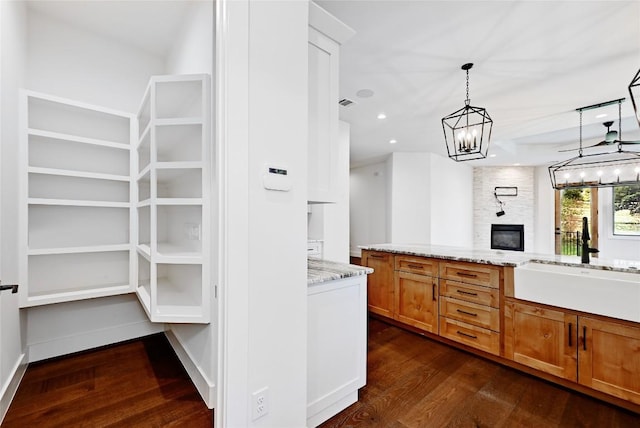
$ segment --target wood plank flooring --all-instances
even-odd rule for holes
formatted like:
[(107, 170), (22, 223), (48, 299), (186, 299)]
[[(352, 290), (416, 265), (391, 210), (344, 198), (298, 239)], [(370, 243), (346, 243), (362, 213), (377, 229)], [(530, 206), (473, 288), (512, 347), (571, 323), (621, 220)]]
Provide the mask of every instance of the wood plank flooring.
[(640, 416), (625, 410), (522, 373), (387, 324), (375, 319), (369, 320), (367, 385), (360, 392), (359, 401), (323, 424), (321, 428), (377, 427), (392, 428), (445, 427), (607, 427), (640, 427)]
[(12, 404), (2, 424), (2, 428), (25, 427), (93, 427), (183, 427), (196, 428), (213, 427), (213, 413), (205, 405), (163, 334), (157, 334), (133, 341), (37, 363), (29, 366)]

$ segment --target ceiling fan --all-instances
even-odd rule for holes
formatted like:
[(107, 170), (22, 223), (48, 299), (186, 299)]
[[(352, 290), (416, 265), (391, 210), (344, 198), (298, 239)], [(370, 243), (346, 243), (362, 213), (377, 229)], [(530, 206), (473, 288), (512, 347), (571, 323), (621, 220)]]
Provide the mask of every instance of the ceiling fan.
[[(612, 121), (607, 121), (602, 124), (607, 128), (604, 140), (601, 141), (596, 144), (589, 146), (582, 147), (582, 149), (586, 149), (603, 146), (608, 146), (616, 144), (625, 145), (640, 144), (640, 140), (631, 140), (627, 141), (623, 140), (618, 140), (618, 131), (610, 129), (614, 122)], [(568, 149), (559, 150), (559, 152), (568, 152), (573, 151), (580, 150), (580, 148), (574, 148)]]

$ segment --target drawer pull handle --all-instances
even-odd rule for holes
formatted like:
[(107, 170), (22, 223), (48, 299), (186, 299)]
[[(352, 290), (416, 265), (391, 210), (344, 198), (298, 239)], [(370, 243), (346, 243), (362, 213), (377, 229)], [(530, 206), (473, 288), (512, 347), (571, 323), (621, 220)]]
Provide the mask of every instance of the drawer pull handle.
[(477, 274), (473, 274), (464, 272), (456, 272), (456, 275), (464, 277), (473, 278), (477, 278), (478, 276)]
[(380, 259), (386, 258), (384, 257), (386, 256), (373, 254), (368, 256), (371, 258), (375, 258)]
[(477, 339), (477, 336), (469, 334), (463, 332), (458, 330), (457, 333), (457, 334), (474, 339)]
[(587, 327), (585, 326), (583, 326), (583, 350), (586, 351), (587, 349), (587, 343), (586, 345), (587, 337), (586, 338), (587, 331)]
[(424, 266), (420, 265), (412, 264), (408, 264), (407, 267), (415, 269), (424, 269)]
[(437, 297), (436, 292), (436, 284), (434, 281), (432, 284), (432, 300), (435, 301), (436, 301)]
[(465, 290), (459, 290), (459, 289), (455, 292), (462, 294), (472, 296), (478, 296), (478, 294), (473, 292), (463, 291)]
[(457, 313), (458, 311), (459, 313), (475, 317), (477, 317), (477, 315), (478, 314), (469, 312), (459, 309), (457, 309)]

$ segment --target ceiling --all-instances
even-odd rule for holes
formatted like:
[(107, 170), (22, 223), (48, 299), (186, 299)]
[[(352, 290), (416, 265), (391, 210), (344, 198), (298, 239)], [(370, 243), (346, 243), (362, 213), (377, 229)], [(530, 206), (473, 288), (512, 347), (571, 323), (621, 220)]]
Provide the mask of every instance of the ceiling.
[[(355, 101), (350, 107), (340, 107), (341, 118), (351, 124), (351, 163), (355, 165), (370, 163), (385, 157), (392, 151), (417, 152), (427, 151), (446, 156), (441, 118), (465, 106), (465, 72), (460, 69), (463, 63), (474, 62), (470, 75), (470, 97), (472, 105), (486, 108), (494, 122), (489, 153), (496, 157), (469, 163), (473, 165), (538, 165), (566, 159), (578, 152), (558, 153), (561, 148), (577, 148), (579, 139), (579, 116), (577, 108), (624, 97), (622, 139), (640, 139), (639, 127), (634, 118), (627, 87), (640, 65), (640, 1), (443, 1), (319, 0), (318, 4), (355, 30), (357, 34), (342, 46), (340, 70), (340, 96)], [(618, 119), (617, 106), (584, 111), (584, 145), (593, 144), (604, 139), (603, 121)], [(374, 91), (372, 97), (359, 97), (357, 92), (363, 89)], [(386, 113), (386, 119), (376, 119), (380, 112)], [(606, 113), (606, 118), (594, 117)]]

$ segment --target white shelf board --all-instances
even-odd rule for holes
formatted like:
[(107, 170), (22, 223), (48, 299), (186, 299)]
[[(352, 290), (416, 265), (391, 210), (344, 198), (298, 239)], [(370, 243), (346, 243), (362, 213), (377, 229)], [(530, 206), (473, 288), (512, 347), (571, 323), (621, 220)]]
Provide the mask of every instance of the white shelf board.
[(130, 244), (125, 244), (103, 245), (71, 247), (58, 247), (34, 249), (28, 249), (28, 255), (32, 256), (43, 255), (68, 254), (94, 253), (99, 252), (107, 252), (128, 251), (131, 249)]
[(36, 98), (53, 102), (63, 104), (107, 114), (115, 116), (119, 116), (131, 119), (135, 116), (130, 113), (113, 109), (102, 106), (95, 105), (83, 102), (48, 94), (43, 93), (31, 90), (23, 90), (25, 95), (30, 98)]
[(144, 140), (148, 135), (150, 131), (151, 127), (151, 121), (148, 122), (143, 131), (140, 135), (140, 136), (136, 145), (136, 149), (140, 149), (139, 148)]
[(101, 173), (97, 173), (82, 171), (68, 170), (52, 168), (36, 167), (31, 166), (28, 169), (28, 173), (72, 177), (107, 180), (129, 182), (131, 177), (127, 176)]
[(155, 119), (153, 123), (157, 126), (162, 126), (183, 125), (194, 125), (203, 124), (203, 119), (199, 116), (195, 117), (170, 118)]
[[(141, 181), (144, 177), (146, 175), (150, 172), (151, 166), (151, 164), (149, 164), (142, 169), (138, 175), (137, 180), (137, 181)], [(148, 181), (149, 181), (149, 179), (145, 180)]]
[(148, 281), (139, 281), (135, 291), (138, 298), (149, 319), (153, 321), (151, 311), (151, 300), (150, 285)]
[(203, 162), (199, 161), (175, 161), (173, 162), (156, 162), (155, 166), (157, 170), (164, 169), (164, 170), (173, 169), (203, 169)]
[(137, 249), (138, 253), (145, 257), (147, 261), (151, 262), (151, 253), (149, 244), (142, 243), (144, 244), (139, 244), (137, 245)]
[(170, 206), (173, 205), (195, 205), (195, 206), (203, 204), (203, 198), (156, 198), (155, 201), (156, 205)]
[(151, 204), (151, 200), (149, 199), (148, 199), (138, 202), (137, 206), (138, 208), (150, 206)]
[(159, 242), (157, 245), (157, 250), (155, 260), (156, 263), (165, 264), (203, 264), (202, 252), (190, 250), (182, 246), (164, 242)]
[(65, 302), (72, 301), (123, 294), (127, 294), (133, 291), (131, 285), (118, 283), (116, 284), (104, 284), (84, 289), (77, 289), (46, 293), (28, 296), (26, 302), (20, 307), (28, 307)]
[(123, 150), (130, 150), (131, 146), (127, 144), (110, 141), (91, 138), (43, 130), (39, 129), (29, 128), (27, 132), (31, 136), (37, 136), (55, 139), (64, 141), (68, 141), (101, 146), (106, 147)]
[(39, 205), (62, 206), (89, 207), (125, 208), (130, 208), (131, 204), (128, 202), (117, 202), (101, 201), (79, 200), (57, 199), (33, 198), (28, 198), (28, 205)]

